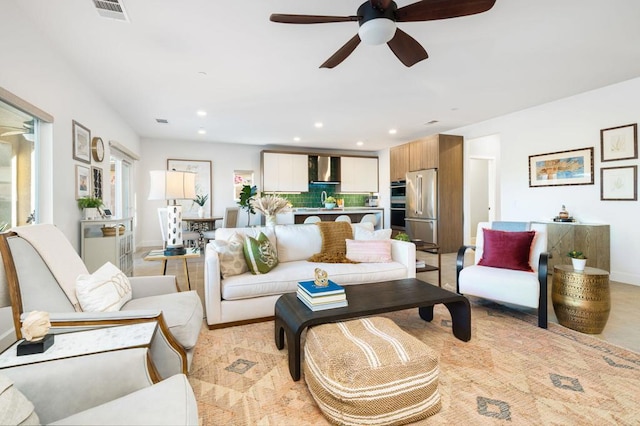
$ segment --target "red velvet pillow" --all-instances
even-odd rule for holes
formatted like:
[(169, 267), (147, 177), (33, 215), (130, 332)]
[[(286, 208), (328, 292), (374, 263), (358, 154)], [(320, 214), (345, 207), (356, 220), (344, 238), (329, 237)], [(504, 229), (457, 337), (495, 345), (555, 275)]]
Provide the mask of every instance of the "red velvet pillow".
[(483, 266), (528, 271), (533, 272), (529, 262), (531, 244), (535, 236), (535, 231), (513, 232), (494, 230), (483, 228), (484, 245), (482, 257), (478, 264)]

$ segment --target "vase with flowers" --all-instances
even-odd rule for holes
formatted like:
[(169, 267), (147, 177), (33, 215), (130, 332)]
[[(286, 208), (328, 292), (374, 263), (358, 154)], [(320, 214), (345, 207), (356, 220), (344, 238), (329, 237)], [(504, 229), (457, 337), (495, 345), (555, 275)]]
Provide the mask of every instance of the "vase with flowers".
[(285, 211), (290, 208), (289, 200), (285, 198), (275, 195), (264, 195), (251, 201), (252, 207), (257, 211), (261, 212), (265, 217), (266, 226), (276, 226), (276, 215)]

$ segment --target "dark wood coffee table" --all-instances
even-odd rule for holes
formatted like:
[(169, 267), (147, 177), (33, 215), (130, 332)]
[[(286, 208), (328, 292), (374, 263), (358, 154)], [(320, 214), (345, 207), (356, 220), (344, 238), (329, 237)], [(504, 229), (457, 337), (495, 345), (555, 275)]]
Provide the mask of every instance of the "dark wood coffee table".
[(427, 322), (433, 320), (433, 305), (444, 304), (448, 309), (452, 317), (452, 327), (454, 336), (463, 341), (469, 341), (471, 337), (471, 314), (469, 301), (462, 295), (448, 291), (416, 279), (412, 278), (375, 283), (344, 286), (348, 303), (347, 307), (318, 311), (312, 311), (297, 299), (296, 293), (285, 294), (278, 299), (275, 305), (275, 342), (278, 349), (284, 349), (285, 335), (288, 348), (289, 368), (293, 380), (298, 381), (301, 375), (301, 335), (306, 327), (353, 318), (373, 315), (417, 307), (420, 317)]

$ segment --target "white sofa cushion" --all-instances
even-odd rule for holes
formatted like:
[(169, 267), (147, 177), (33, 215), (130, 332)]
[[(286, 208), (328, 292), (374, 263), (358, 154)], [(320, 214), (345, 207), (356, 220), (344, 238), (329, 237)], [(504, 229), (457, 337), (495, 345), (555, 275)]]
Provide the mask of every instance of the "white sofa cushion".
[(226, 300), (241, 299), (263, 296), (283, 294), (296, 291), (298, 281), (314, 280), (314, 271), (316, 267), (325, 270), (331, 280), (341, 285), (346, 285), (377, 282), (402, 278), (406, 278), (407, 274), (406, 267), (400, 262), (378, 263), (344, 264), (322, 263), (315, 263), (304, 261), (292, 261), (290, 262), (283, 262), (267, 274), (255, 275), (248, 273), (230, 277), (222, 281), (222, 299)]
[(161, 310), (163, 314), (165, 321), (172, 334), (183, 347), (188, 350), (194, 347), (197, 341), (202, 324), (203, 314), (203, 308), (199, 297), (195, 291), (187, 291), (183, 292), (159, 295), (135, 299), (131, 300), (122, 307), (122, 311), (135, 310)]
[(291, 226), (283, 225), (279, 225), (275, 227), (278, 258), (281, 263), (286, 262), (305, 260), (317, 253), (321, 251), (322, 239), (319, 227), (314, 224), (306, 224), (304, 225), (295, 225)]
[(110, 262), (107, 262), (92, 274), (81, 274), (76, 279), (76, 294), (83, 311), (88, 312), (117, 312), (128, 301), (132, 299), (132, 288), (128, 278), (121, 270)]
[(468, 294), (488, 299), (510, 303), (533, 308), (538, 308), (540, 289), (537, 273), (523, 271), (489, 267), (476, 265), (470, 265), (461, 270), (459, 280), (459, 292), (462, 294)]

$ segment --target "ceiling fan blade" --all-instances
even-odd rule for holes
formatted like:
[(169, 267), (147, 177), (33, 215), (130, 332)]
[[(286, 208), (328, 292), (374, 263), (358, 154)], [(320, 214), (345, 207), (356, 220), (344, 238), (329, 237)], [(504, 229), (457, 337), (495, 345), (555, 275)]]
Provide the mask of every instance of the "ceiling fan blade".
[(356, 47), (360, 44), (361, 40), (358, 34), (357, 34), (351, 39), (336, 52), (326, 61), (319, 68), (333, 68), (338, 65), (342, 62), (354, 51)]
[(390, 48), (397, 57), (405, 66), (410, 67), (418, 62), (428, 58), (428, 55), (425, 49), (412, 37), (397, 27), (394, 37), (387, 43)]
[(396, 12), (396, 18), (397, 22), (408, 22), (425, 21), (443, 19), (465, 16), (481, 13), (490, 10), (494, 5), (497, 0), (424, 0), (399, 8)]
[(279, 23), (298, 24), (313, 24), (322, 23), (345, 22), (358, 21), (358, 16), (347, 16), (343, 17), (333, 16), (311, 15), (280, 14), (272, 14), (270, 17), (270, 21)]

